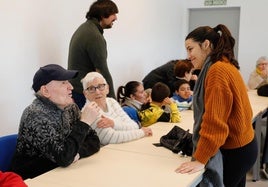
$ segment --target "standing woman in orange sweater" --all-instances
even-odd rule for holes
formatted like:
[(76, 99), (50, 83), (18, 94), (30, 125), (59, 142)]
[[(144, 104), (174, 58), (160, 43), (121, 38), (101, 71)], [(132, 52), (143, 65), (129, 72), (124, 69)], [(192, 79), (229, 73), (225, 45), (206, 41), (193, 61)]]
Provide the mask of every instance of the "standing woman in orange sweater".
[(194, 91), (193, 99), (194, 119), (193, 139), (194, 147), (192, 161), (181, 164), (175, 171), (179, 173), (193, 173), (205, 169), (201, 186), (209, 186), (209, 182), (211, 186), (239, 187), (244, 187), (246, 182), (246, 174), (256, 161), (257, 155), (257, 144), (252, 125), (252, 111), (248, 96), (246, 87), (239, 71), (239, 64), (235, 58), (233, 48), (235, 44), (235, 40), (228, 29), (225, 25), (220, 24), (213, 28), (206, 26), (198, 27), (187, 35), (185, 42), (188, 57), (192, 62), (196, 69), (201, 69)]

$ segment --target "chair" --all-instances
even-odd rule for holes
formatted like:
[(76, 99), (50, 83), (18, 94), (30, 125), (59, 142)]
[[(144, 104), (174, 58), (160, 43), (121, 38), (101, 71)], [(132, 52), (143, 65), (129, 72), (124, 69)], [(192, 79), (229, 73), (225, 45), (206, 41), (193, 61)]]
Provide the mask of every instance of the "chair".
[(267, 115), (266, 121), (266, 125), (265, 129), (266, 128), (263, 141), (264, 147), (263, 145), (262, 156), (261, 165), (263, 169), (263, 172), (266, 178), (268, 178), (268, 167), (267, 169), (268, 165), (268, 117)]
[(16, 134), (11, 134), (13, 135), (8, 135), (0, 137), (0, 170), (4, 172), (7, 171), (9, 171), (12, 158), (16, 148), (17, 138), (18, 135)]
[[(262, 143), (264, 143), (265, 153), (267, 150), (267, 143), (263, 142), (262, 141), (262, 135), (261, 128), (262, 126), (267, 124), (268, 126), (268, 117), (267, 119), (268, 113), (268, 108), (266, 108), (266, 109), (262, 111), (255, 116), (253, 120), (253, 125), (255, 132), (256, 137), (258, 144), (258, 155), (255, 163), (252, 168), (252, 174), (253, 178), (252, 181), (255, 181), (253, 182), (260, 180), (260, 170), (262, 166), (265, 161), (262, 157), (263, 151), (262, 147)], [(264, 158), (267, 157), (267, 152), (266, 155)], [(265, 117), (265, 121), (263, 120)]]

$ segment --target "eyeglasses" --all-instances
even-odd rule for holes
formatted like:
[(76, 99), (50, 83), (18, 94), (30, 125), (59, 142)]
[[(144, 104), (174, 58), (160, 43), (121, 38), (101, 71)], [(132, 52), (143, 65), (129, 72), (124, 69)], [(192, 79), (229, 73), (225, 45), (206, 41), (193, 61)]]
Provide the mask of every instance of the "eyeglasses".
[(268, 65), (268, 63), (261, 63), (257, 65), (261, 66), (264, 66)]
[(106, 84), (99, 84), (96, 86), (90, 86), (87, 88), (85, 89), (90, 93), (95, 93), (98, 88), (99, 91), (103, 91), (105, 88)]

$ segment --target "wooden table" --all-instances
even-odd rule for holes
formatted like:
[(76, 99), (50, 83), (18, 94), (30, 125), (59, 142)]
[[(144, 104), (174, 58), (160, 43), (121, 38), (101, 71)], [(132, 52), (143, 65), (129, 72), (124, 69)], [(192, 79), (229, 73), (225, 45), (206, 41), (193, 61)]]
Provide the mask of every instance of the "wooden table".
[(268, 105), (268, 97), (260, 96), (257, 95), (257, 91), (255, 90), (249, 90), (248, 93), (251, 105), (253, 112), (253, 117), (254, 115), (253, 121), (255, 120), (254, 118), (258, 116), (258, 114), (263, 112), (267, 109)]
[[(153, 137), (148, 137), (122, 144), (112, 144), (102, 147), (98, 153), (90, 157), (82, 159), (66, 168), (57, 168), (35, 178), (26, 180), (24, 181), (31, 187), (83, 187), (87, 186), (94, 187), (105, 187), (109, 186), (114, 187), (159, 187), (168, 186), (187, 187), (196, 186), (202, 178), (203, 170), (193, 174), (180, 174), (173, 172), (182, 162), (189, 161), (191, 157), (182, 157), (179, 155), (173, 153), (167, 149), (162, 147), (155, 147), (152, 143), (158, 143), (162, 135), (167, 134), (174, 125), (177, 125), (192, 132), (193, 120), (193, 111), (181, 111), (182, 119), (181, 123), (157, 123), (151, 126), (153, 133)], [(267, 109), (268, 103), (268, 98), (258, 96), (256, 90), (248, 92), (253, 111), (254, 117), (253, 122), (257, 124), (259, 119)], [(258, 160), (254, 166), (256, 175), (254, 179), (258, 179), (259, 175), (256, 174), (259, 170)]]
[(157, 147), (152, 144), (157, 143), (159, 143), (161, 136), (162, 136), (168, 133), (172, 128), (175, 125), (179, 126), (186, 130), (189, 129), (192, 131), (193, 121), (192, 114), (194, 113), (191, 111), (183, 111), (182, 114), (182, 121), (179, 123), (171, 123), (159, 122), (155, 124), (150, 126), (153, 132), (153, 136), (144, 138), (138, 140), (125, 143), (121, 144), (110, 144), (104, 147), (106, 149), (111, 149), (125, 151), (136, 153), (144, 154), (163, 157), (173, 158), (177, 158), (178, 156), (179, 155), (173, 153), (167, 149), (162, 147)]
[(187, 158), (174, 158), (160, 157), (124, 151), (108, 149), (102, 149), (100, 152), (88, 158), (79, 160), (77, 163), (73, 164), (67, 168), (57, 168), (33, 179), (29, 179), (24, 182), (31, 187), (88, 187), (86, 186), (95, 187), (105, 187), (109, 186), (114, 187), (146, 187), (150, 186), (154, 187), (173, 186), (181, 187), (186, 186), (195, 186), (194, 181), (198, 182), (201, 173), (192, 174), (192, 175), (174, 173), (175, 168)]
[(184, 128), (192, 128), (192, 111), (183, 113), (182, 115), (189, 116), (183, 119), (181, 123), (174, 124), (172, 123), (157, 123), (151, 126), (153, 131), (153, 137), (146, 137), (138, 140), (120, 144), (112, 144), (102, 147), (98, 153), (90, 157), (82, 159), (66, 168), (59, 167), (33, 179), (24, 180), (29, 187), (84, 187), (88, 186), (93, 187), (105, 187), (109, 186), (114, 187), (161, 187), (166, 186), (189, 187), (194, 187), (201, 181), (203, 170), (193, 174), (179, 174), (174, 171), (181, 163), (188, 161), (192, 158), (188, 157), (184, 157), (173, 153), (168, 149), (161, 147), (156, 147), (152, 144), (159, 142), (160, 137), (168, 132), (175, 125), (181, 126)]

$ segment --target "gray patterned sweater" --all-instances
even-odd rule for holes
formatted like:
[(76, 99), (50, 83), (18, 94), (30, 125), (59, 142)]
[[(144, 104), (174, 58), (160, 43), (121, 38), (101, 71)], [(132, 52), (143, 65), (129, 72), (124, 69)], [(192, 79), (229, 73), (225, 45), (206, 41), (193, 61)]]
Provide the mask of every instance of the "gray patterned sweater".
[(66, 167), (72, 163), (78, 152), (81, 158), (89, 156), (100, 150), (100, 141), (94, 130), (88, 125), (80, 121), (80, 111), (76, 104), (70, 105), (63, 110), (59, 108), (49, 100), (38, 95), (36, 95), (37, 98), (24, 111), (21, 118), (16, 150), (11, 167), (13, 171), (19, 174), (24, 178), (31, 178), (41, 174), (58, 166)]

